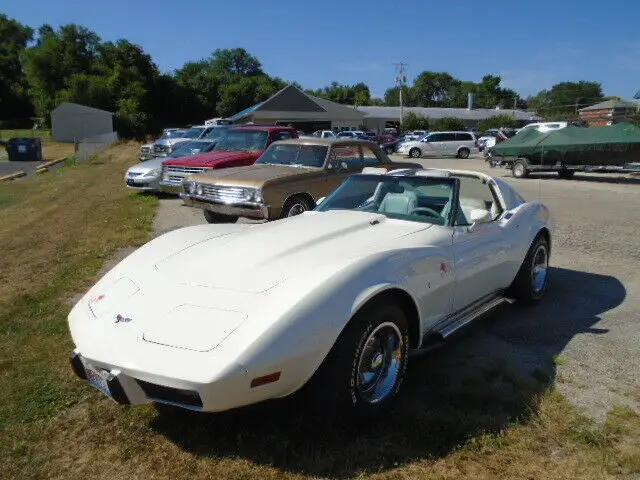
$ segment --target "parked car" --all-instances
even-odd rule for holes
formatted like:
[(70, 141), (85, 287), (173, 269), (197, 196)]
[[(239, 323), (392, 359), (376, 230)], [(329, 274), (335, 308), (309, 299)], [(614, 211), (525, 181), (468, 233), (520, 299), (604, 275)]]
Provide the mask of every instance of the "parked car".
[(479, 151), (482, 152), (486, 149), (494, 147), (498, 143), (502, 141), (506, 140), (516, 134), (517, 131), (515, 129), (507, 128), (498, 128), (496, 129), (488, 129), (478, 138), (477, 143)]
[(290, 127), (272, 126), (248, 126), (230, 127), (210, 152), (196, 155), (186, 158), (170, 159), (163, 162), (162, 178), (160, 182), (161, 190), (168, 193), (178, 193), (182, 191), (182, 183), (184, 179), (193, 174), (215, 169), (250, 165), (254, 163), (267, 146), (275, 141), (292, 138), (297, 138), (297, 131)]
[(178, 144), (187, 141), (200, 139), (205, 137), (215, 129), (228, 129), (227, 125), (202, 125), (198, 126), (194, 126), (185, 131), (182, 135), (169, 138), (162, 138), (156, 141), (154, 144), (153, 152), (154, 156), (166, 156), (170, 154), (176, 146)]
[(564, 121), (560, 121), (558, 122), (541, 122), (531, 123), (518, 130), (517, 134), (532, 128), (537, 130), (542, 133), (554, 130), (557, 130), (568, 127), (568, 122)]
[(449, 132), (432, 132), (428, 134), (419, 141), (411, 141), (400, 144), (397, 151), (401, 154), (409, 156), (413, 158), (419, 158), (423, 156), (455, 156), (459, 158), (468, 158), (471, 153), (477, 153), (478, 149), (476, 143), (476, 139), (473, 133), (464, 131), (453, 131)]
[(429, 131), (425, 130), (413, 130), (415, 131), (408, 132), (404, 135), (407, 141), (413, 140), (417, 140), (423, 137), (429, 133)]
[(451, 338), (452, 334), (499, 306), (515, 301), (525, 304), (538, 303), (545, 295), (552, 242), (547, 208), (539, 202), (527, 202), (504, 180), (475, 172), (436, 170), (406, 170), (385, 174), (375, 169), (351, 176), (313, 211), (267, 224), (201, 225), (171, 231), (139, 248), (103, 276), (74, 306), (67, 319), (74, 347), (69, 363), (77, 376), (121, 404), (136, 405), (158, 402), (201, 412), (220, 411), (290, 395), (302, 388), (325, 411), (337, 411), (344, 420), (369, 418), (387, 413), (406, 382), (406, 368), (411, 353), (421, 353)]
[(191, 176), (184, 184), (184, 191), (181, 195), (187, 205), (202, 208), (208, 223), (236, 221), (239, 216), (270, 220), (296, 215), (314, 208), (318, 199), (325, 196), (351, 174), (362, 171), (365, 166), (378, 167), (388, 170), (403, 168), (420, 168), (419, 164), (393, 162), (372, 142), (354, 139), (319, 139), (302, 138), (272, 143), (254, 165), (209, 172)]
[(344, 131), (340, 132), (337, 134), (337, 138), (360, 138), (364, 136), (364, 132), (363, 131), (355, 130), (352, 130), (348, 131)]
[(169, 159), (179, 158), (209, 152), (215, 147), (216, 141), (209, 139), (200, 139), (202, 140), (188, 141), (178, 144), (173, 152), (166, 157), (156, 157), (133, 166), (128, 169), (125, 175), (125, 180), (127, 187), (139, 190), (152, 191), (159, 191), (160, 187), (159, 182), (161, 178), (162, 166), (163, 162)]
[[(187, 131), (186, 129), (172, 128), (165, 128), (162, 134), (158, 140), (161, 140), (175, 138), (180, 138)], [(142, 145), (140, 149), (139, 160), (142, 161), (151, 160), (149, 159), (155, 158), (154, 149), (154, 143)]]
[(336, 138), (336, 134), (332, 131), (330, 130), (317, 130), (311, 134), (312, 137), (321, 138)]

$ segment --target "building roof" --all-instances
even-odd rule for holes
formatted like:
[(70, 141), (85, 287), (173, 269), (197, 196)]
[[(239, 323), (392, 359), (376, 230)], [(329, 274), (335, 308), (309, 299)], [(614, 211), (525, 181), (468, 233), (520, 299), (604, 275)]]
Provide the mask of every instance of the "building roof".
[(304, 92), (295, 86), (290, 84), (285, 87), (264, 101), (247, 108), (229, 117), (230, 120), (237, 121), (249, 116), (257, 112), (272, 112), (306, 113), (318, 116), (327, 116), (339, 118), (353, 118), (360, 119), (364, 117), (364, 114), (353, 107), (342, 105), (329, 100), (309, 95)]
[(70, 108), (77, 111), (83, 111), (83, 113), (101, 113), (105, 114), (114, 115), (114, 112), (111, 112), (83, 105), (70, 102), (63, 102), (55, 108), (52, 112), (53, 113), (59, 110), (68, 109)]
[(604, 110), (620, 108), (624, 109), (637, 108), (637, 104), (632, 102), (620, 100), (612, 99), (603, 102), (580, 109), (579, 111), (589, 111)]
[[(482, 120), (500, 115), (512, 116), (516, 120), (528, 121), (539, 120), (542, 118), (533, 113), (521, 110), (505, 109), (480, 109), (454, 108), (414, 107), (404, 107), (404, 113), (411, 112), (432, 119), (446, 118), (450, 117), (457, 118), (464, 120)], [(356, 108), (366, 114), (364, 118), (397, 119), (400, 117), (400, 107), (372, 106), (361, 106)]]

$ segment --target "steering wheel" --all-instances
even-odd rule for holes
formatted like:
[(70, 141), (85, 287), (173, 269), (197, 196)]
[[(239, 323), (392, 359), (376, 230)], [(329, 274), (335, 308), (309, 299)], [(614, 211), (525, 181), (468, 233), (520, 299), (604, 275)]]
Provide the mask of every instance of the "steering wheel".
[(439, 213), (434, 210), (430, 208), (424, 207), (418, 207), (413, 209), (412, 209), (409, 214), (420, 213), (424, 213), (430, 216), (440, 219), (442, 219), (442, 217)]

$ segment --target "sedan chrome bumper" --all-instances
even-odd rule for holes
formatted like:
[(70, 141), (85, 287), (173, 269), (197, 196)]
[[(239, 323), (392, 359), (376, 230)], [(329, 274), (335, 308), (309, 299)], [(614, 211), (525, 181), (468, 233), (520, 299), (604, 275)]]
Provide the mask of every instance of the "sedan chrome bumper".
[(252, 218), (255, 219), (269, 219), (269, 205), (263, 203), (255, 202), (227, 203), (215, 202), (203, 196), (192, 194), (180, 193), (180, 196), (186, 205), (210, 211), (224, 215)]

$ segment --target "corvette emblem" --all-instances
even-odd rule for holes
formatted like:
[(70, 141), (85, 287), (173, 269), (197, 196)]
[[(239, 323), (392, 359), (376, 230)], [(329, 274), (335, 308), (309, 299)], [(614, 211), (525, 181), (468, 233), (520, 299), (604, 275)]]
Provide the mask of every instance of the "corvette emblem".
[(128, 317), (125, 317), (119, 314), (116, 317), (115, 323), (127, 323), (132, 321), (132, 319)]

